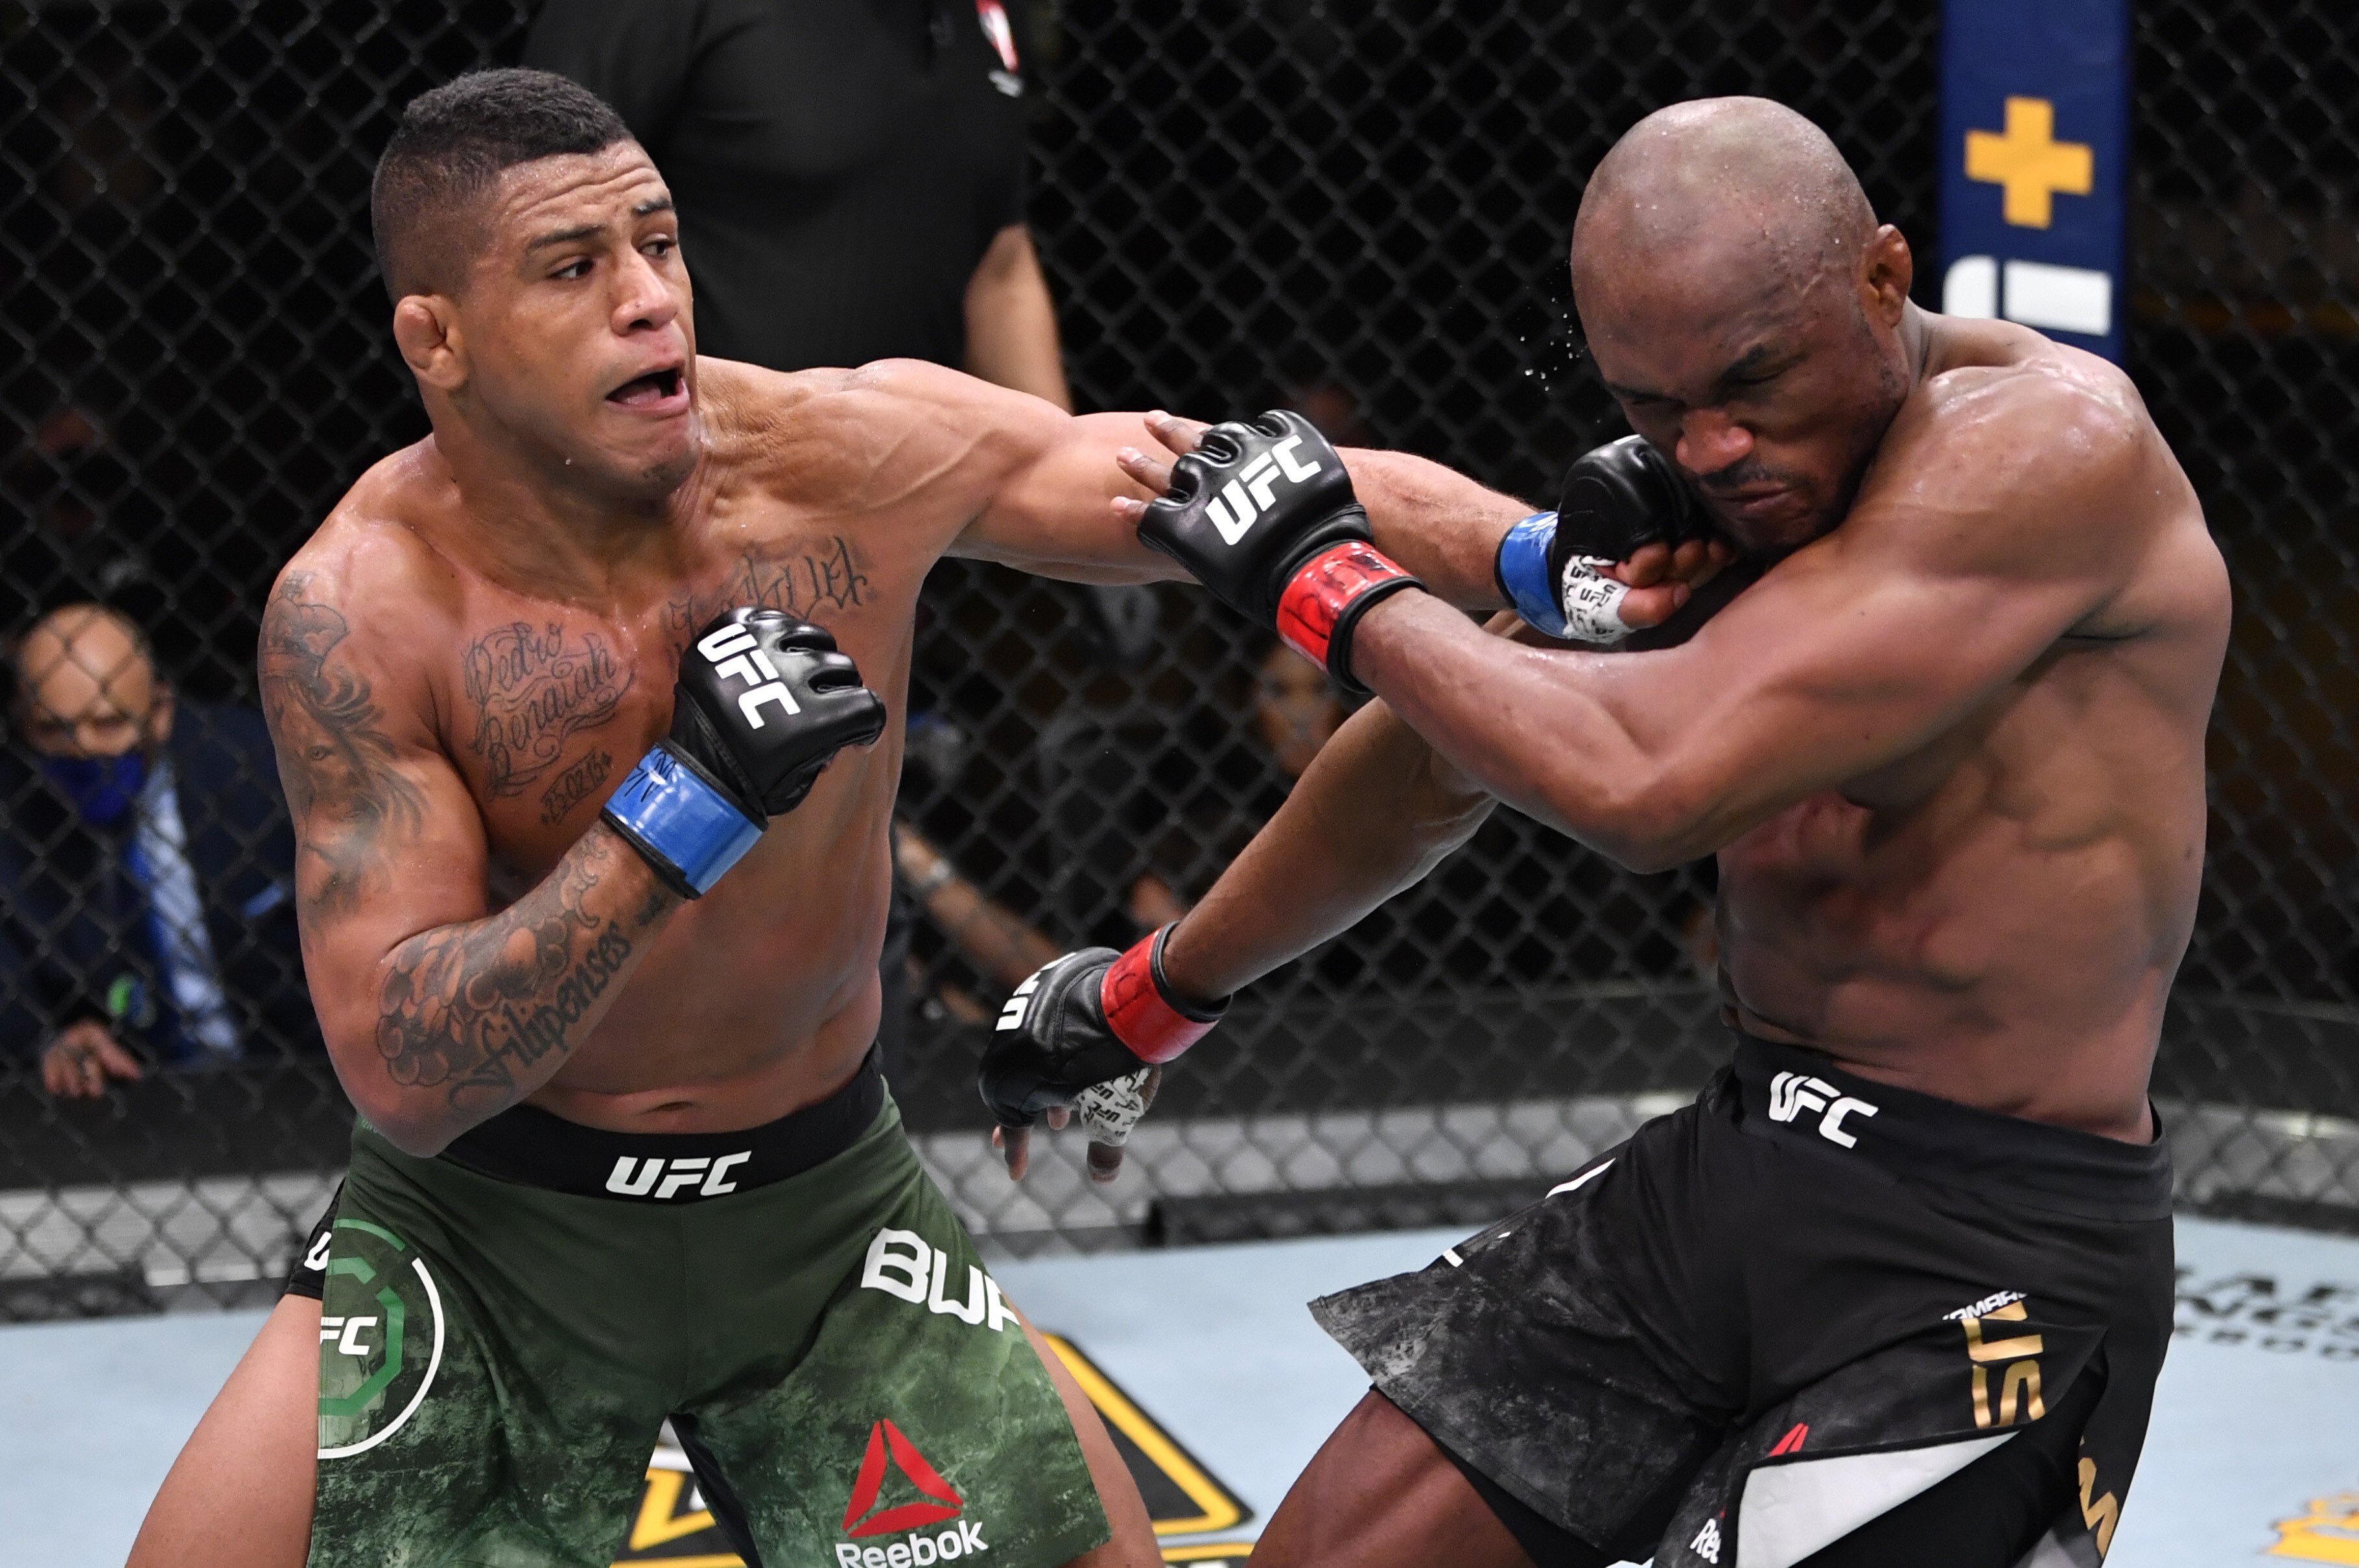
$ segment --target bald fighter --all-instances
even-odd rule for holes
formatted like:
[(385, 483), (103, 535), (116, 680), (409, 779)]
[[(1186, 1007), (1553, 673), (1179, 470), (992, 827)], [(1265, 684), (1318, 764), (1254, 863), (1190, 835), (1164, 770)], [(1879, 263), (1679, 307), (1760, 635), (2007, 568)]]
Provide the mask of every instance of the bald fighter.
[[(1357, 615), (1347, 645), (1325, 637), (1394, 567), (1364, 546), (1343, 572), (1302, 564), (1353, 501), (1347, 485), (1293, 486), (1240, 533), (1219, 498), (1278, 438), (1276, 424), (1158, 428), (1177, 463), (1130, 452), (1125, 468), (1168, 495), (1114, 506), (1203, 581), (1381, 695), (1323, 750), (1275, 821), (1156, 952), (1162, 985), (1197, 1010), (1349, 924), (1454, 847), (1500, 799), (1642, 871), (1718, 855), (1722, 998), (1735, 1052), (1693, 1105), (1656, 1121), (1422, 1271), (1328, 1297), (1313, 1310), (1375, 1384), (1294, 1487), (1256, 1550), (1256, 1564), (1600, 1564), (1650, 1557), (1663, 1568), (2096, 1563), (2108, 1548), (2130, 1485), (2171, 1322), (2171, 1168), (2147, 1089), (2168, 993), (2194, 916), (2204, 834), (2203, 736), (2229, 626), (2229, 584), (2190, 487), (2122, 372), (2012, 324), (1941, 319), (1910, 304), (1911, 255), (1816, 127), (1776, 104), (1744, 99), (1682, 104), (1641, 121), (1594, 171), (1573, 233), (1572, 281), (1592, 357), (1643, 442), (1573, 488), (1599, 505), (1644, 504), (1672, 538), (1690, 506), (1766, 572), (1676, 648), (1612, 654), (1488, 636), (1430, 592), (1397, 588)], [(1613, 637), (1620, 575), (1471, 485), (1434, 516), (1426, 585), (1465, 601), (1491, 571), (1517, 605), (1559, 636)], [(1083, 953), (1035, 979), (1032, 1014), (995, 1049), (1054, 1091), (1001, 1104), (1014, 1125), (1137, 1055)]]
[[(658, 1427), (670, 1421), (708, 1507), (747, 1563), (1147, 1563), (1158, 1558), (1145, 1511), (1099, 1420), (1002, 1294), (905, 1140), (872, 1055), (902, 709), (919, 586), (946, 553), (1093, 582), (1179, 576), (1110, 511), (1118, 448), (1150, 439), (1136, 415), (1072, 419), (1047, 403), (916, 363), (786, 376), (696, 357), (689, 283), (663, 180), (605, 104), (560, 77), (505, 71), (469, 77), (413, 102), (376, 169), (373, 215), (398, 342), (433, 432), (368, 472), (279, 576), (261, 629), (261, 680), (299, 839), (298, 889), (307, 974), (339, 1075), (360, 1112), (343, 1194), (310, 1257), (325, 1301), (283, 1303), (167, 1483), (134, 1561), (258, 1564), (310, 1563), (606, 1564), (619, 1547)], [(1440, 470), (1370, 454), (1363, 482), (1415, 517)], [(1414, 531), (1384, 525), (1386, 548), (1418, 557)]]
[[(179, 699), (159, 670), (144, 633), (124, 615), (88, 602), (57, 605), (25, 630), (11, 648), (16, 754), (4, 759), (9, 833), (0, 841), (0, 923), (24, 955), (31, 998), (59, 1032), (40, 1053), (42, 1086), (60, 1097), (98, 1097), (145, 1074), (144, 1062), (214, 1062), (248, 1054), (263, 1040), (297, 1050), (312, 1043), (311, 1008), (300, 987), (297, 925), (286, 880), (294, 855), (262, 714), (248, 708)], [(24, 791), (27, 764), (47, 787)]]

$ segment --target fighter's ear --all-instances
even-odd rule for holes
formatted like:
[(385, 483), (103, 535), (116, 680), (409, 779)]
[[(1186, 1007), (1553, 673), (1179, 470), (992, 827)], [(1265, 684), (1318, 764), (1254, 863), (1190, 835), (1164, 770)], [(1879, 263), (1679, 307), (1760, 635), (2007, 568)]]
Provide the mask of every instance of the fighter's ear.
[(403, 356), (422, 385), (448, 393), (467, 380), (466, 354), (454, 301), (440, 294), (409, 294), (396, 303), (393, 326), (396, 341)]
[(1860, 265), (1859, 286), (1864, 308), (1889, 327), (1897, 327), (1903, 316), (1913, 283), (1913, 256), (1906, 240), (1896, 226), (1886, 223), (1878, 225), (1864, 246)]

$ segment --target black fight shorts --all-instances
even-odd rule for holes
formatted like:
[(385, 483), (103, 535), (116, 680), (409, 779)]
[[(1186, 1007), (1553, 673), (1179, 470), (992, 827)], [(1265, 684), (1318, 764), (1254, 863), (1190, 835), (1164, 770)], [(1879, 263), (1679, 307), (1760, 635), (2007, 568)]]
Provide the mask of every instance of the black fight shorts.
[(1321, 1299), (1311, 1310), (1388, 1398), (1437, 1441), (1540, 1562), (1655, 1561), (1658, 1568), (1784, 1568), (1809, 1561), (2094, 1568), (2109, 1546), (2139, 1454), (2170, 1328), (2174, 1278), (2169, 1155), (2160, 1138), (2141, 1147), (1962, 1106), (1844, 1074), (1816, 1054), (1740, 1036), (1735, 1059), (1690, 1106), (1650, 1123), (1529, 1207), (1456, 1247), (1428, 1269)]

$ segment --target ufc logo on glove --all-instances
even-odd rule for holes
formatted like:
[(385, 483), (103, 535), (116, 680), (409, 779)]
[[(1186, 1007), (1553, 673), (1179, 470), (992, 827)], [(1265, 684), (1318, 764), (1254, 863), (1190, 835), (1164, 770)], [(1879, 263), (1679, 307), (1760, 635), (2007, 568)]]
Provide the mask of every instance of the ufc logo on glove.
[(1207, 514), (1225, 543), (1234, 547), (1252, 528), (1259, 516), (1275, 505), (1276, 469), (1289, 482), (1298, 485), (1323, 471), (1319, 462), (1303, 463), (1294, 455), (1304, 439), (1298, 436), (1287, 439), (1256, 457), (1208, 502)]
[(758, 646), (754, 634), (742, 625), (732, 624), (701, 637), (696, 646), (719, 678), (736, 678), (752, 689), (738, 696), (739, 710), (751, 729), (764, 728), (765, 719), (756, 710), (767, 702), (781, 705), (788, 716), (801, 713), (769, 655)]
[(1396, 592), (1423, 586), (1413, 575), (1375, 548), (1369, 518), (1356, 500), (1343, 458), (1305, 418), (1275, 408), (1250, 421), (1225, 422), (1205, 430), (1195, 450), (1177, 458), (1166, 495), (1147, 505), (1137, 528), (1141, 542), (1173, 557), (1221, 601), (1272, 629), (1351, 690), (1364, 691), (1350, 674), (1350, 644), (1358, 620), (1375, 603)]

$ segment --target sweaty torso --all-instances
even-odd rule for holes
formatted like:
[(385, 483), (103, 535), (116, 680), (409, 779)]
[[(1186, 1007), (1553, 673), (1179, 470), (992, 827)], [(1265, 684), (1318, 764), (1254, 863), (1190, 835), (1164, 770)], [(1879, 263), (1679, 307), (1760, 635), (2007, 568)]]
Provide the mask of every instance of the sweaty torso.
[[(2192, 930), (2204, 839), (2203, 736), (2224, 646), (2228, 609), (2225, 573), (2183, 474), (2143, 414), (2143, 481), (2118, 497), (2145, 518), (2143, 554), (2125, 587), (2000, 691), (1913, 756), (1789, 808), (1725, 847), (1719, 855), (1723, 997), (1735, 1022), (1763, 1037), (1810, 1045), (1863, 1075), (1986, 1108), (2139, 1141), (2152, 1136), (2144, 1097), (2169, 987)], [(1953, 396), (1960, 383), (2049, 373), (2068, 352), (2017, 329), (1937, 322), (1932, 371), (1914, 397)], [(1912, 442), (1950, 439), (1941, 420), (1898, 420), (1864, 485), (1862, 505), (1914, 460)]]
[(593, 604), (535, 593), (529, 544), (489, 566), (455, 541), (495, 524), (469, 509), (427, 448), (388, 461), (375, 520), (350, 525), (381, 533), (355, 559), (386, 563), (367, 635), (414, 661), (419, 712), (470, 795), (488, 844), (487, 904), (496, 909), (541, 879), (595, 822), (607, 795), (670, 724), (678, 658), (694, 630), (730, 606), (778, 607), (827, 626), (886, 705), (890, 721), (879, 743), (839, 754), (799, 809), (780, 818), (707, 896), (673, 913), (593, 1031), (529, 1102), (586, 1125), (658, 1131), (729, 1130), (769, 1120), (832, 1092), (858, 1068), (878, 1025), (878, 959), (889, 887), (888, 824), (897, 782), (914, 609), (922, 578), (966, 519), (944, 514), (940, 495), (880, 482), (891, 437), (780, 439), (802, 415), (797, 400), (745, 397), (742, 367), (702, 362), (706, 453), (663, 537)]

